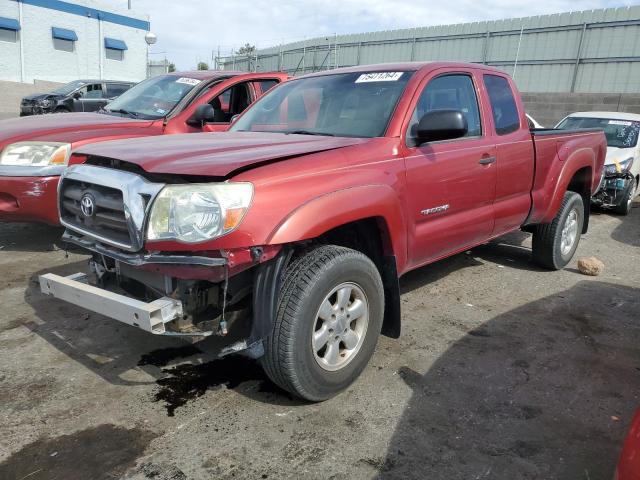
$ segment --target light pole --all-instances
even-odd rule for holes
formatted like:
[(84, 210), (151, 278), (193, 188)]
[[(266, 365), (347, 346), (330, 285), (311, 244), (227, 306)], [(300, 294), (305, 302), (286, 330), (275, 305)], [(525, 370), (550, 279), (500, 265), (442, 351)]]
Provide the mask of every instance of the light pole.
[(149, 61), (149, 46), (155, 44), (157, 41), (157, 36), (153, 33), (148, 31), (145, 35), (145, 41), (147, 45), (146, 50), (146, 78), (149, 78), (150, 74)]

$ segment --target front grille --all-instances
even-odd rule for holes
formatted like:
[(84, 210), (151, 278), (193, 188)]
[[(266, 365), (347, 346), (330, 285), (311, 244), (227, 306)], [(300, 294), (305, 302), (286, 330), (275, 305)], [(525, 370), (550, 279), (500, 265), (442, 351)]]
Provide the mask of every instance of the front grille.
[[(97, 237), (104, 238), (123, 246), (129, 247), (133, 244), (125, 214), (123, 192), (115, 188), (65, 178), (60, 187), (60, 213), (62, 221), (69, 226)], [(83, 213), (82, 205), (83, 198), (92, 200), (93, 208), (89, 215), (86, 208)]]

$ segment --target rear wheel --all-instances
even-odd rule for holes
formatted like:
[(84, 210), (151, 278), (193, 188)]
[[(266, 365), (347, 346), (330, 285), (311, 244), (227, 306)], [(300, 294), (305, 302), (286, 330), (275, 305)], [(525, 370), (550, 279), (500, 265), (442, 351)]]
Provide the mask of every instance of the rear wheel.
[(569, 191), (565, 193), (563, 201), (557, 214), (551, 223), (536, 225), (533, 234), (533, 261), (543, 267), (554, 270), (558, 270), (564, 268), (572, 258), (578, 246), (584, 222), (584, 206), (582, 198), (578, 193)]
[(627, 215), (630, 213), (635, 195), (636, 191), (636, 180), (632, 179), (629, 183), (628, 187), (623, 196), (621, 203), (612, 208), (613, 212), (620, 215)]
[(261, 361), (266, 374), (282, 388), (309, 401), (322, 401), (334, 396), (354, 382), (366, 366), (374, 351), (382, 324), (384, 308), (384, 292), (381, 277), (376, 267), (370, 259), (358, 251), (336, 246), (321, 246), (297, 258), (287, 269), (281, 290), (275, 322), (271, 333), (265, 342), (265, 354)]

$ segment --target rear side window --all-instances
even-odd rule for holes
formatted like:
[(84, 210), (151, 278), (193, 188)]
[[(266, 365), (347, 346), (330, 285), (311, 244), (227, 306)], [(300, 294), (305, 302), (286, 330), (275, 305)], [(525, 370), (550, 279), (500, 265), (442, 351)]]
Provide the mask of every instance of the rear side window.
[(258, 80), (260, 81), (256, 82), (260, 84), (262, 93), (265, 93), (272, 88), (278, 84), (278, 81), (273, 79), (268, 79), (270, 80)]
[(107, 98), (115, 98), (119, 96), (130, 88), (130, 85), (126, 84), (107, 84)]
[(520, 119), (515, 100), (512, 90), (506, 78), (495, 75), (484, 75), (484, 82), (490, 99), (496, 132), (499, 136), (511, 133), (518, 130), (520, 125)]

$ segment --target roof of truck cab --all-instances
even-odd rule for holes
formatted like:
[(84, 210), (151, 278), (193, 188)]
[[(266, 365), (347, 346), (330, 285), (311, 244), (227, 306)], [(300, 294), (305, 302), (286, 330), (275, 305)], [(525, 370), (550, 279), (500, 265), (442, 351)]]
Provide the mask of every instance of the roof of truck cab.
[(588, 112), (579, 112), (571, 113), (568, 117), (598, 118), (603, 119), (621, 120), (634, 121), (640, 121), (640, 114), (629, 113), (619, 112), (595, 111), (590, 111)]
[(448, 68), (452, 69), (461, 68), (470, 68), (491, 71), (504, 75), (505, 72), (494, 67), (487, 66), (482, 64), (463, 62), (432, 61), (430, 62), (414, 62), (386, 63), (346, 67), (323, 71), (301, 76), (295, 78), (302, 78), (327, 75), (346, 73), (384, 72), (405, 71), (432, 70), (443, 68)]
[[(166, 74), (172, 76), (193, 78), (199, 80), (206, 80), (218, 78), (228, 78), (233, 76), (242, 75), (248, 74), (249, 72), (234, 71), (206, 70), (198, 70), (194, 71), (187, 71), (173, 72)], [(268, 73), (266, 72), (258, 72), (261, 73)]]

